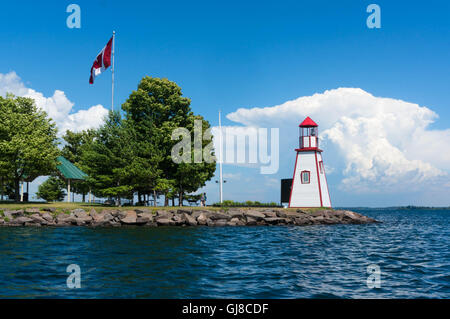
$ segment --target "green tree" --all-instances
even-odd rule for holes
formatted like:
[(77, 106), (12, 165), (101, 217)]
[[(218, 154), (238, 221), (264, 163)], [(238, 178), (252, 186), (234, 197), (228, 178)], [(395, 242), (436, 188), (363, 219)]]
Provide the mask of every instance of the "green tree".
[(83, 148), (82, 155), (82, 162), (89, 164), (84, 166), (85, 172), (89, 175), (87, 182), (94, 187), (94, 193), (104, 197), (111, 197), (116, 199), (118, 205), (120, 205), (120, 197), (130, 197), (133, 191), (133, 186), (129, 184), (130, 178), (130, 172), (126, 170), (133, 158), (133, 149), (134, 145), (132, 135), (125, 129), (119, 112), (110, 112), (106, 120), (104, 125), (99, 128), (94, 139)]
[(43, 199), (47, 201), (62, 201), (66, 195), (65, 190), (64, 192), (65, 186), (65, 182), (59, 178), (55, 176), (51, 176), (44, 182), (38, 187), (38, 191), (36, 194), (37, 197)]
[(29, 98), (15, 97), (7, 94), (6, 98), (0, 97), (0, 172), (6, 172), (6, 177), (14, 182), (14, 190), (16, 202), (19, 200), (19, 189), (20, 181), (26, 178), (31, 180), (36, 177), (42, 175), (50, 175), (56, 170), (56, 159), (59, 153), (57, 146), (57, 130), (53, 121), (47, 117), (46, 112), (37, 108), (33, 100)]
[[(182, 96), (181, 88), (174, 82), (164, 79), (154, 78), (146, 76), (140, 81), (137, 90), (132, 92), (122, 108), (125, 112), (125, 120), (128, 126), (135, 131), (136, 151), (134, 160), (141, 165), (151, 168), (142, 177), (143, 183), (139, 183), (139, 188), (151, 190), (155, 197), (157, 190), (165, 195), (165, 205), (168, 205), (168, 196), (176, 190), (179, 194), (181, 204), (183, 192), (196, 190), (212, 177), (215, 169), (215, 164), (203, 165), (199, 163), (190, 166), (186, 164), (181, 166), (172, 159), (171, 152), (177, 141), (172, 139), (172, 132), (179, 127), (186, 128), (193, 134), (193, 125), (196, 118), (190, 108), (190, 99)], [(209, 127), (209, 123), (203, 120), (205, 127)]]

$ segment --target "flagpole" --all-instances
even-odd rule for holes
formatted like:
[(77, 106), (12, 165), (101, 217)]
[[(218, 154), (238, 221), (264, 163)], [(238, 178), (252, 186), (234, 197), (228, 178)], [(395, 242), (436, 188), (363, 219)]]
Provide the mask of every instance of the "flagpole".
[(222, 170), (223, 154), (222, 135), (221, 116), (221, 112), (219, 109), (219, 147), (220, 151), (219, 164), (219, 183), (220, 199), (220, 203), (224, 202), (223, 201), (223, 181)]
[(112, 51), (112, 95), (111, 106), (111, 110), (114, 111), (114, 58), (115, 40), (115, 31), (113, 31)]

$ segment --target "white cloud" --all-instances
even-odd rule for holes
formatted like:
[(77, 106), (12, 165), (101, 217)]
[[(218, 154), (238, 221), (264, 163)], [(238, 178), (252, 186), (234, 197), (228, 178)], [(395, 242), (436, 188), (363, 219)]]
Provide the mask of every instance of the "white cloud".
[(67, 129), (74, 131), (79, 131), (90, 128), (98, 128), (103, 122), (104, 117), (108, 114), (108, 110), (101, 105), (92, 106), (88, 109), (71, 113), (74, 105), (66, 96), (64, 92), (56, 89), (51, 97), (46, 97), (41, 93), (26, 87), (20, 77), (14, 71), (4, 74), (0, 73), (0, 95), (4, 96), (7, 93), (12, 93), (17, 96), (27, 97), (32, 98), (36, 101), (36, 105), (48, 113), (49, 117), (53, 119), (59, 128), (59, 135), (64, 134)]
[(285, 138), (279, 144), (286, 143), (285, 147), (280, 146), (281, 152), (298, 144), (297, 134), (293, 134), (300, 122), (307, 116), (311, 116), (320, 125), (322, 146), (337, 149), (339, 159), (333, 154), (327, 154), (328, 158), (332, 157), (332, 166), (337, 169), (336, 162), (343, 161), (345, 167), (340, 167), (343, 177), (341, 187), (362, 191), (383, 191), (390, 192), (402, 189), (425, 187), (425, 183), (439, 183), (443, 185), (448, 179), (450, 167), (450, 152), (442, 152), (450, 148), (450, 129), (440, 130), (430, 130), (428, 126), (437, 119), (438, 115), (427, 107), (397, 99), (376, 97), (359, 88), (338, 88), (309, 96), (301, 97), (276, 106), (268, 107), (242, 108), (227, 115), (228, 119), (247, 126), (266, 127), (280, 127), (280, 136)]

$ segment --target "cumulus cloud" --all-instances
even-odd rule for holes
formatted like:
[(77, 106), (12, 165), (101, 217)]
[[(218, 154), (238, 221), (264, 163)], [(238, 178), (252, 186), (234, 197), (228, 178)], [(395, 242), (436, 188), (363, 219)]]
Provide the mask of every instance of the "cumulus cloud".
[(20, 77), (14, 71), (4, 74), (0, 73), (0, 95), (4, 96), (7, 93), (11, 93), (17, 96), (28, 97), (34, 99), (38, 107), (47, 112), (50, 118), (54, 120), (59, 129), (59, 134), (62, 135), (68, 129), (75, 131), (79, 131), (90, 128), (98, 128), (103, 122), (104, 117), (108, 114), (108, 110), (101, 105), (92, 106), (86, 110), (80, 110), (76, 112), (72, 112), (74, 103), (69, 100), (63, 91), (59, 90), (55, 90), (52, 96), (48, 97), (44, 96), (43, 94), (25, 86)]
[(341, 186), (362, 191), (393, 191), (410, 187), (420, 187), (427, 183), (447, 184), (450, 167), (450, 153), (441, 151), (450, 148), (450, 129), (440, 130), (433, 130), (428, 127), (438, 118), (437, 114), (427, 107), (393, 98), (376, 97), (360, 88), (338, 88), (309, 96), (301, 97), (276, 106), (247, 108), (241, 108), (227, 115), (228, 119), (247, 126), (258, 127), (280, 127), (280, 136), (284, 136), (289, 141), (280, 150), (288, 146), (292, 148), (298, 144), (297, 139), (298, 134), (290, 128), (295, 128), (308, 115), (318, 122), (320, 130), (321, 145), (327, 149), (332, 148), (338, 153), (333, 155), (331, 163), (333, 168), (340, 161), (345, 164), (340, 168), (343, 177)]

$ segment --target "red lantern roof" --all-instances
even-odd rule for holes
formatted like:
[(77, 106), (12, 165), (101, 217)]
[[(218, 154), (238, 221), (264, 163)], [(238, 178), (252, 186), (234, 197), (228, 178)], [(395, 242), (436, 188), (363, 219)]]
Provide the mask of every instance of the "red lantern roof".
[(309, 116), (298, 126), (301, 127), (316, 127), (318, 126)]

